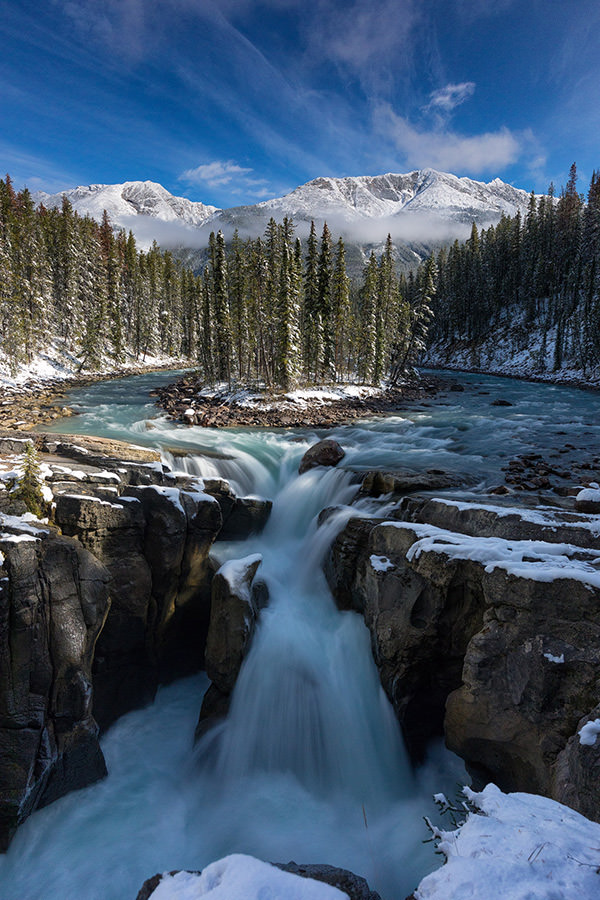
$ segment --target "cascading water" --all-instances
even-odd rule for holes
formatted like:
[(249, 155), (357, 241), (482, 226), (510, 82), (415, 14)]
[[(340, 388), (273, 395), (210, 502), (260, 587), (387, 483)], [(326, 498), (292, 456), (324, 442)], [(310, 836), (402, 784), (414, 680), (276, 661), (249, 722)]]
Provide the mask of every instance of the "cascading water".
[[(378, 867), (370, 840), (382, 828), (390, 830), (393, 809), (396, 829), (418, 795), (391, 707), (383, 694), (371, 655), (368, 632), (357, 615), (336, 610), (321, 569), (321, 561), (334, 536), (353, 511), (343, 507), (318, 528), (317, 515), (326, 506), (348, 503), (357, 490), (348, 472), (315, 470), (283, 480), (276, 491), (273, 513), (264, 533), (242, 547), (263, 554), (259, 575), (269, 589), (269, 605), (261, 613), (250, 651), (239, 674), (228, 719), (208, 733), (196, 748), (198, 793), (214, 839), (215, 822), (222, 822), (223, 802), (255, 823), (251, 833), (241, 833), (235, 847), (263, 858), (323, 858), (323, 846), (331, 863), (357, 868), (386, 890), (386, 897), (404, 896), (417, 874), (412, 865), (404, 878), (397, 867), (403, 854), (393, 854), (395, 864)], [(222, 834), (223, 852), (231, 852), (231, 831)], [(239, 554), (239, 547), (230, 545), (224, 555)], [(398, 846), (408, 846), (404, 836)]]
[[(184, 690), (195, 691), (195, 705), (189, 700), (191, 723), (186, 723), (187, 749), (178, 733), (174, 749), (162, 738), (135, 750), (131, 729), (157, 711), (133, 713), (118, 722), (105, 738), (110, 775), (107, 781), (70, 796), (37, 813), (23, 826), (6, 858), (0, 860), (0, 896), (5, 900), (130, 900), (144, 879), (160, 869), (199, 868), (227, 853), (244, 852), (272, 861), (326, 862), (360, 872), (389, 900), (404, 898), (436, 860), (420, 843), (426, 832), (420, 825), (423, 810), (432, 810), (410, 771), (393, 711), (383, 693), (371, 655), (368, 632), (358, 614), (337, 611), (321, 569), (321, 561), (336, 532), (355, 510), (345, 506), (357, 491), (348, 471), (315, 469), (298, 477), (297, 466), (305, 447), (291, 437), (263, 435), (252, 453), (231, 444), (209, 457), (170, 457), (171, 465), (208, 477), (228, 477), (236, 491), (273, 496), (273, 513), (263, 533), (246, 541), (215, 546), (223, 561), (259, 552), (263, 558), (259, 572), (270, 593), (235, 688), (229, 716), (193, 747), (192, 732), (203, 694), (196, 680), (186, 682)], [(172, 687), (158, 697), (165, 732), (170, 730), (170, 708), (161, 703)], [(318, 515), (324, 507), (342, 506), (317, 528)], [(181, 730), (181, 701), (174, 715)], [(139, 769), (132, 767), (131, 754), (136, 754)], [(85, 854), (79, 846), (85, 835)]]
[[(382, 694), (371, 658), (366, 628), (355, 614), (341, 614), (335, 609), (320, 568), (321, 559), (341, 521), (339, 517), (317, 530), (311, 523), (326, 502), (349, 500), (356, 488), (350, 485), (348, 473), (312, 471), (286, 485), (278, 496), (271, 521), (260, 540), (264, 560), (259, 574), (269, 587), (269, 607), (261, 613), (260, 623), (236, 686), (231, 711), (218, 736), (207, 735), (206, 743), (218, 745), (214, 769), (220, 785), (259, 773), (283, 773), (293, 776), (307, 789), (324, 796), (347, 792), (359, 803), (381, 805), (389, 795), (391, 785), (397, 794), (403, 784), (411, 785), (391, 709)], [(197, 750), (200, 760), (206, 754), (203, 742)]]

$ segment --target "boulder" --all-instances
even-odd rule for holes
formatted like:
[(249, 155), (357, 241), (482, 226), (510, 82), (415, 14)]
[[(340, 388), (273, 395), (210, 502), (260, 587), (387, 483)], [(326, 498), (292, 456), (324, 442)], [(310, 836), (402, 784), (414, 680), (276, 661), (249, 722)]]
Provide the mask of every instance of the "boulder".
[(464, 485), (474, 481), (469, 476), (437, 470), (429, 470), (425, 472), (417, 472), (409, 470), (397, 471), (369, 470), (362, 478), (358, 496), (364, 496), (377, 497), (390, 494), (400, 497), (411, 492), (437, 490)]
[(76, 541), (41, 531), (33, 535), (30, 528), (19, 535), (0, 535), (0, 556), (2, 580), (0, 584), (0, 849), (5, 850), (17, 827), (33, 810), (71, 791), (92, 783), (107, 774), (98, 739), (98, 727), (92, 713), (92, 661), (96, 639), (105, 620), (109, 606), (108, 592), (109, 572)]
[(324, 864), (300, 865), (292, 861), (286, 864), (274, 863), (282, 870), (301, 877), (317, 880), (337, 888), (348, 895), (349, 900), (381, 900), (380, 896), (376, 891), (371, 891), (366, 880), (348, 870)]
[(575, 498), (575, 507), (578, 512), (596, 514), (600, 513), (600, 487), (596, 481), (578, 492)]
[(252, 534), (262, 531), (270, 515), (272, 508), (272, 501), (259, 498), (240, 498), (235, 495), (228, 482), (221, 479), (204, 479), (204, 491), (216, 499), (221, 509), (223, 523), (218, 535), (217, 540), (244, 540)]
[(324, 439), (311, 446), (303, 456), (299, 466), (299, 474), (302, 475), (307, 471), (318, 466), (324, 466), (333, 467), (337, 465), (345, 455), (345, 452), (339, 443), (332, 439)]
[[(380, 896), (376, 891), (371, 891), (365, 879), (347, 870), (327, 865), (301, 865), (291, 862), (286, 864), (278, 863), (273, 864), (278, 868), (293, 875), (322, 882), (345, 892), (350, 900), (381, 900)], [(158, 873), (145, 881), (138, 894), (136, 900), (150, 900), (163, 878), (162, 874)], [(167, 873), (171, 876), (178, 874), (179, 869)], [(190, 871), (190, 875), (201, 875), (200, 871)]]

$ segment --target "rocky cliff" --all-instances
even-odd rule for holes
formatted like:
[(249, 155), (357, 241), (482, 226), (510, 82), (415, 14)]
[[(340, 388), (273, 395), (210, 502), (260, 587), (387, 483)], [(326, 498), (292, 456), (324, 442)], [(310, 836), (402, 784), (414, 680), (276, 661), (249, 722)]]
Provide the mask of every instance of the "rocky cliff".
[(589, 768), (598, 765), (596, 746), (583, 747), (577, 735), (583, 723), (593, 717), (600, 693), (600, 517), (574, 514), (560, 524), (565, 511), (538, 511), (410, 498), (404, 501), (393, 519), (352, 518), (335, 541), (326, 564), (327, 576), (339, 606), (361, 612), (370, 631), (374, 656), (385, 689), (396, 710), (413, 755), (418, 758), (432, 734), (444, 731), (448, 746), (465, 759), (474, 775), (507, 789), (541, 793), (563, 800), (588, 815), (599, 818), (600, 789)]
[[(46, 491), (52, 499), (51, 521), (40, 521), (16, 507), (4, 487), (0, 491), (0, 847), (5, 849), (19, 823), (36, 808), (107, 773), (97, 735), (121, 714), (152, 700), (159, 683), (202, 668), (210, 613), (214, 568), (208, 552), (217, 537), (244, 536), (265, 522), (270, 505), (238, 498), (220, 481), (204, 485), (200, 479), (175, 474), (162, 464), (157, 453), (91, 438), (59, 439), (49, 436), (38, 440)], [(24, 445), (18, 435), (0, 439), (0, 451), (10, 465)]]

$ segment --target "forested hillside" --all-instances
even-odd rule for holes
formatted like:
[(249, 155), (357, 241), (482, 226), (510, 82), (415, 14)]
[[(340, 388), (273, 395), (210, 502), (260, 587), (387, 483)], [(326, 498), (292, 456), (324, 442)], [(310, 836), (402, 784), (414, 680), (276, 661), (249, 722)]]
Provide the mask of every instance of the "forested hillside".
[(585, 377), (600, 364), (600, 175), (593, 173), (586, 200), (577, 190), (577, 171), (573, 164), (568, 182), (556, 198), (552, 186), (548, 195), (538, 199), (532, 194), (526, 216), (503, 217), (495, 227), (479, 230), (474, 225), (469, 240), (442, 250), (437, 257), (435, 275), (434, 323), (430, 332), (430, 346), (426, 359), (435, 363), (510, 372), (514, 374), (549, 374), (569, 370)]
[(271, 218), (263, 238), (240, 240), (236, 233), (228, 249), (221, 231), (209, 237), (209, 262), (200, 276), (154, 244), (148, 252), (139, 251), (132, 233), (115, 232), (105, 212), (101, 223), (75, 213), (67, 197), (60, 208), (35, 207), (28, 190), (16, 193), (8, 176), (0, 185), (0, 352), (13, 373), (28, 363), (53, 340), (58, 340), (78, 359), (81, 370), (91, 370), (108, 361), (116, 367), (129, 355), (142, 360), (148, 355), (159, 354), (196, 363), (207, 382), (262, 383), (286, 388), (297, 383), (331, 382), (346, 379), (378, 384), (388, 374), (396, 382), (421, 351), (430, 315), (431, 272), (425, 267), (417, 278), (397, 278), (390, 238), (379, 261), (371, 253), (361, 286), (349, 284), (342, 238), (334, 241), (326, 224), (319, 239), (313, 224), (305, 254), (289, 218), (278, 224)]

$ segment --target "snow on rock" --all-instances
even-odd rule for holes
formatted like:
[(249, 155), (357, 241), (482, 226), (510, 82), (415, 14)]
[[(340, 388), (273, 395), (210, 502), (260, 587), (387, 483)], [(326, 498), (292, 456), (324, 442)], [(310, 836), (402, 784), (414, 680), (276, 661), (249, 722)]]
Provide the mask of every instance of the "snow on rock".
[(48, 533), (49, 529), (44, 527), (42, 522), (33, 514), (28, 512), (21, 516), (16, 516), (0, 513), (0, 527), (14, 531), (19, 534), (25, 534), (33, 537), (37, 537), (44, 533)]
[(517, 516), (523, 521), (551, 528), (578, 528), (589, 530), (593, 535), (600, 536), (600, 516), (591, 514), (587, 517), (579, 516), (569, 519), (564, 509), (547, 506), (540, 506), (533, 508), (502, 506), (486, 503), (481, 503), (436, 497), (435, 502), (463, 511), (474, 510), (482, 510), (491, 512), (500, 517)]
[(181, 513), (185, 515), (185, 511), (181, 501), (180, 490), (174, 487), (168, 487), (157, 485), (151, 485), (146, 488), (148, 490), (153, 490), (163, 496), (178, 509)]
[(600, 487), (596, 482), (592, 482), (588, 487), (579, 491), (575, 498), (575, 505), (578, 510), (590, 513), (596, 513), (600, 512)]
[(151, 900), (198, 900), (205, 897), (211, 900), (305, 900), (348, 900), (348, 895), (336, 888), (313, 879), (301, 877), (283, 871), (272, 865), (246, 855), (234, 854), (210, 864), (199, 874), (179, 872), (174, 875), (165, 874), (151, 896)]
[(375, 571), (381, 572), (385, 572), (391, 568), (394, 568), (394, 564), (388, 558), (384, 556), (370, 555), (370, 563), (372, 567)]
[(561, 655), (556, 656), (549, 652), (544, 652), (543, 656), (550, 662), (556, 664), (562, 664), (565, 662), (564, 653), (559, 654)]
[(415, 893), (416, 900), (459, 900), (497, 898), (504, 900), (570, 900), (574, 898), (589, 900), (600, 897), (600, 824), (591, 821), (560, 803), (541, 796), (522, 793), (505, 794), (491, 783), (480, 794), (464, 788), (468, 802), (475, 809), (455, 831), (445, 831), (432, 827), (438, 850), (446, 856), (446, 864), (423, 879)]
[(484, 565), (486, 573), (499, 568), (514, 576), (546, 583), (558, 579), (572, 579), (600, 589), (600, 557), (597, 551), (584, 549), (573, 545), (529, 540), (514, 541), (493, 537), (474, 537), (452, 532), (431, 525), (390, 521), (383, 524), (396, 528), (412, 530), (418, 538), (407, 551), (407, 558), (410, 562), (424, 552), (442, 553), (451, 559), (469, 559)]
[(219, 568), (218, 572), (225, 580), (229, 586), (232, 594), (247, 600), (250, 598), (250, 586), (252, 579), (248, 579), (249, 572), (256, 563), (257, 567), (262, 561), (262, 554), (252, 554), (243, 558), (233, 559), (226, 562)]
[(579, 744), (587, 746), (593, 746), (596, 742), (597, 737), (600, 732), (600, 719), (595, 719), (595, 720), (588, 722), (582, 727), (578, 733), (579, 735)]

